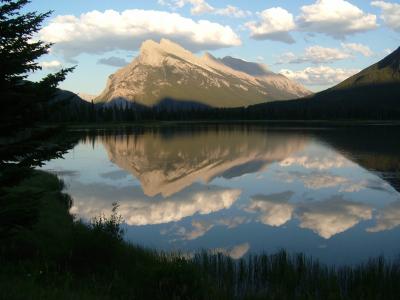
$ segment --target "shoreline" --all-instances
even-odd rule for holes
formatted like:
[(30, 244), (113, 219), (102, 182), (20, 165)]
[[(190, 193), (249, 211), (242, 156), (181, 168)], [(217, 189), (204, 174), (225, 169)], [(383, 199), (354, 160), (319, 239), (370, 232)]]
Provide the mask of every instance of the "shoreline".
[(380, 126), (400, 126), (400, 121), (398, 120), (383, 121), (377, 120), (355, 120), (351, 121), (345, 120), (336, 121), (328, 120), (195, 120), (191, 121), (155, 121), (133, 122), (98, 122), (82, 123), (78, 122), (74, 123), (67, 122), (63, 123), (43, 123), (39, 126), (45, 127), (54, 125), (64, 127), (70, 131), (78, 131), (82, 130), (99, 129), (131, 128), (135, 127), (140, 128), (145, 128), (164, 127), (184, 125), (227, 125), (265, 125), (275, 127), (300, 128), (321, 128), (325, 127), (332, 128), (346, 128), (351, 127), (355, 128), (359, 127)]

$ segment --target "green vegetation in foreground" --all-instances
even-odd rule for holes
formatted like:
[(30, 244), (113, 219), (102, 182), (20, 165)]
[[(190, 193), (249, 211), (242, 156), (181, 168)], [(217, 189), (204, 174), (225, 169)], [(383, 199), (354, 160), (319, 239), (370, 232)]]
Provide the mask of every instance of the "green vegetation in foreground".
[(113, 214), (109, 219), (100, 216), (87, 225), (75, 220), (67, 211), (72, 202), (69, 196), (62, 193), (63, 184), (56, 176), (40, 171), (31, 171), (28, 177), (16, 185), (0, 188), (0, 299), (228, 299), (397, 299), (400, 292), (400, 264), (389, 262), (379, 258), (362, 265), (337, 269), (328, 267), (302, 255), (291, 256), (283, 251), (273, 255), (262, 254), (235, 261), (221, 254), (199, 253), (188, 259), (178, 254), (169, 254), (148, 250), (130, 244), (122, 240), (121, 220), (118, 216), (116, 205)]
[(179, 257), (142, 249), (126, 243), (122, 240), (117, 217), (109, 219), (98, 218), (88, 225), (74, 221), (68, 210), (71, 204), (71, 199), (61, 192), (63, 185), (56, 176), (39, 171), (33, 171), (29, 177), (15, 186), (2, 189), (0, 203), (1, 240), (0, 247), (0, 299), (152, 299), (196, 299), (202, 299), (206, 294), (215, 295), (205, 282), (193, 263)]

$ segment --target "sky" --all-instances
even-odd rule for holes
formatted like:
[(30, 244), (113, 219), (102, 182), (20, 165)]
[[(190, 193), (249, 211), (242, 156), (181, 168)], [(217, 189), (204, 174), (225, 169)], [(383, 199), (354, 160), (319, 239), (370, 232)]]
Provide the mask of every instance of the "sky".
[(162, 38), (167, 38), (200, 55), (207, 51), (217, 57), (231, 56), (264, 64), (269, 68), (303, 84), (312, 91), (319, 91), (334, 85), (381, 59), (400, 46), (400, 0), (377, 1), (361, 0), (301, 0), (297, 1), (271, 0), (123, 0), (104, 0), (100, 1), (82, 0), (34, 0), (23, 9), (27, 11), (53, 11), (36, 37), (46, 42), (54, 43), (49, 53), (40, 59), (42, 70), (30, 75), (30, 80), (38, 80), (50, 72), (56, 71), (63, 67), (78, 66), (59, 87), (78, 93), (97, 95), (104, 89), (108, 76), (131, 61), (138, 55), (141, 43), (149, 38), (158, 41)]

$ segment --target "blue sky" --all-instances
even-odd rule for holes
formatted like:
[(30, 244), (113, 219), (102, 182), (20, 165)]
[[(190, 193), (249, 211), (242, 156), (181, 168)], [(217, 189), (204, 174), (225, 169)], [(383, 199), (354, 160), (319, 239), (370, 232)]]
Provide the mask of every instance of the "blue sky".
[(138, 1), (134, 0), (70, 1), (33, 0), (25, 9), (41, 11), (54, 10), (52, 16), (46, 20), (39, 36), (42, 40), (55, 43), (50, 54), (41, 58), (43, 69), (29, 77), (36, 81), (47, 73), (52, 72), (63, 66), (77, 65), (77, 69), (61, 84), (61, 88), (91, 94), (98, 94), (105, 86), (107, 77), (123, 65), (131, 61), (137, 55), (141, 43), (148, 38), (158, 40), (163, 37), (178, 42), (187, 48), (200, 54), (207, 51), (218, 57), (229, 55), (266, 64), (271, 70), (282, 73), (290, 78), (299, 81), (314, 92), (331, 86), (380, 59), (400, 46), (400, 1), (332, 0), (310, 0), (294, 1), (272, 0), (258, 1), (228, 0), (154, 0)]

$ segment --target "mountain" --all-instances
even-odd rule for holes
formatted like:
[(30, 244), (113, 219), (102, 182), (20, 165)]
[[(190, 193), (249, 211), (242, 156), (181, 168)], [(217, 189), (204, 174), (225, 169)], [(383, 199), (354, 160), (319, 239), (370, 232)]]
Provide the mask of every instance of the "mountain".
[(50, 102), (52, 104), (50, 109), (51, 113), (46, 117), (51, 121), (64, 121), (66, 122), (71, 121), (84, 120), (88, 121), (94, 116), (90, 116), (89, 112), (92, 112), (92, 107), (91, 103), (84, 100), (77, 94), (70, 91), (57, 88)]
[(74, 93), (70, 91), (57, 88), (57, 89), (53, 96), (52, 101), (55, 103), (59, 103), (65, 106), (72, 106), (77, 107), (86, 106), (88, 105), (87, 101), (82, 98), (79, 94)]
[(374, 86), (400, 83), (400, 46), (398, 49), (377, 63), (371, 66), (352, 76), (331, 89), (333, 91), (337, 90), (376, 85)]
[(86, 102), (91, 102), (93, 100), (98, 96), (96, 95), (84, 93), (78, 93), (77, 95), (83, 100), (88, 101)]
[(294, 153), (302, 150), (307, 144), (308, 138), (301, 134), (287, 132), (284, 136), (278, 132), (265, 132), (256, 130), (249, 134), (231, 127), (231, 130), (212, 131), (200, 128), (192, 128), (185, 133), (185, 129), (181, 127), (181, 134), (175, 134), (166, 129), (168, 133), (162, 131), (149, 134), (141, 134), (136, 136), (124, 135), (114, 138), (106, 135), (98, 138), (102, 143), (110, 160), (121, 168), (132, 174), (140, 181), (144, 194), (148, 196), (155, 196), (160, 194), (164, 197), (169, 197), (200, 181), (209, 182), (217, 177), (230, 178), (238, 177), (248, 173), (253, 173), (264, 169), (269, 165), (283, 160)]
[(292, 81), (282, 75), (276, 74), (270, 71), (263, 65), (229, 57), (218, 59), (207, 53), (200, 58), (179, 45), (163, 38), (159, 43), (149, 40), (145, 41), (141, 47), (139, 56), (129, 64), (110, 76), (105, 89), (94, 101), (104, 103), (120, 100), (126, 100), (145, 106), (154, 106), (166, 99), (190, 102), (215, 107), (240, 107), (264, 102), (297, 98), (309, 95), (309, 91), (299, 84)]
[(383, 100), (384, 97), (386, 101), (390, 99), (400, 99), (398, 98), (400, 91), (400, 47), (380, 61), (366, 68), (360, 72), (354, 75), (335, 86), (331, 88), (316, 94), (309, 99), (318, 100), (326, 100), (335, 101), (346, 100), (352, 102), (363, 101), (364, 104), (370, 101), (374, 102)]
[(249, 107), (248, 111), (249, 115), (256, 114), (261, 118), (311, 119), (342, 118), (398, 119), (400, 116), (400, 47), (380, 61), (368, 67), (333, 87), (310, 96), (281, 103), (277, 102), (273, 103), (265, 103)]

